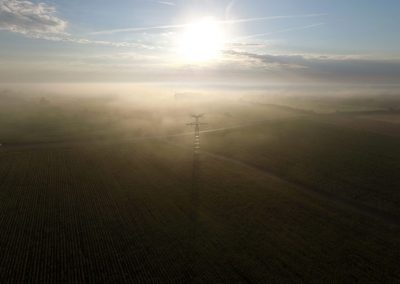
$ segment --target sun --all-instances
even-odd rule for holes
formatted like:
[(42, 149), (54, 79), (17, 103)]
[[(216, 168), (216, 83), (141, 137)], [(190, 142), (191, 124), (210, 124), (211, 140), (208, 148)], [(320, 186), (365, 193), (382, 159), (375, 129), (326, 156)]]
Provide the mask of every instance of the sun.
[(225, 34), (222, 26), (219, 22), (212, 18), (205, 18), (187, 25), (186, 25), (181, 35), (178, 43), (180, 56), (186, 61), (195, 63), (198, 62), (204, 62), (218, 59), (223, 48), (225, 39)]

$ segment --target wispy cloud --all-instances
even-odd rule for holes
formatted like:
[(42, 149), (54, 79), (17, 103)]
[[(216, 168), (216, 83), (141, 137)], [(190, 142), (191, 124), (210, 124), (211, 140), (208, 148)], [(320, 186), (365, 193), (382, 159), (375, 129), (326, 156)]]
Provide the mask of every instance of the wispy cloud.
[(58, 41), (75, 43), (80, 44), (88, 44), (117, 47), (132, 47), (149, 49), (153, 47), (138, 43), (120, 42), (93, 40), (73, 36), (66, 32), (68, 22), (58, 17), (56, 8), (44, 3), (37, 3), (25, 0), (0, 0), (0, 31), (10, 31), (8, 32), (18, 33), (30, 38), (52, 41)]
[(36, 4), (30, 1), (12, 0), (0, 0), (0, 27), (1, 29), (19, 33), (29, 35), (37, 35), (60, 34), (64, 33), (67, 26), (67, 22), (56, 15), (56, 10), (54, 7), (44, 3), (40, 3)]
[(238, 38), (235, 40), (242, 40), (260, 37), (276, 34), (290, 32), (294, 31), (303, 30), (309, 29), (325, 25), (327, 23), (320, 22), (322, 23), (316, 23), (308, 25), (303, 26), (293, 27), (275, 31), (270, 32), (266, 33), (262, 33), (249, 35)]
[(225, 24), (233, 24), (244, 23), (261, 21), (274, 20), (284, 19), (303, 18), (310, 18), (326, 16), (329, 14), (323, 13), (318, 13), (316, 14), (310, 14), (290, 15), (277, 16), (259, 17), (249, 18), (230, 20), (220, 21), (220, 23)]
[[(222, 24), (233, 24), (246, 23), (263, 21), (274, 20), (286, 19), (299, 18), (310, 18), (326, 16), (327, 14), (322, 13), (318, 14), (307, 14), (295, 15), (277, 16), (259, 17), (247, 18), (231, 20), (226, 20), (216, 21), (217, 23)], [(91, 35), (101, 35), (110, 34), (136, 32), (140, 32), (154, 30), (161, 30), (178, 29), (187, 27), (190, 24), (177, 24), (175, 25), (164, 25), (144, 27), (137, 27), (118, 29), (104, 30), (91, 33)]]
[(176, 29), (183, 28), (187, 26), (186, 24), (179, 24), (177, 25), (164, 25), (148, 27), (140, 27), (132, 28), (116, 29), (99, 31), (91, 33), (91, 35), (103, 35), (121, 33), (134, 32), (138, 32), (154, 30), (159, 30)]
[(280, 54), (276, 55), (268, 54), (262, 54), (233, 50), (225, 50), (225, 55), (234, 59), (237, 65), (237, 60), (241, 60), (241, 65), (248, 67), (254, 65), (247, 70), (258, 70), (258, 75), (265, 73), (283, 78), (310, 79), (314, 81), (347, 82), (356, 82), (393, 83), (397, 83), (400, 76), (400, 60), (388, 59), (384, 60), (361, 58), (357, 56), (338, 56), (291, 54)]
[(172, 1), (154, 0), (147, 0), (147, 2), (154, 3), (154, 4), (158, 4), (168, 6), (176, 6), (176, 3)]
[(172, 2), (166, 1), (153, 1), (156, 2), (159, 4), (170, 6), (176, 6), (176, 4)]
[(83, 38), (75, 37), (68, 34), (52, 35), (30, 34), (26, 36), (28, 36), (31, 38), (40, 39), (49, 41), (60, 42), (66, 42), (87, 45), (94, 45), (114, 47), (121, 48), (125, 47), (129, 47), (145, 49), (154, 49), (154, 46), (151, 46), (144, 44), (132, 42), (126, 42), (106, 41), (94, 40)]

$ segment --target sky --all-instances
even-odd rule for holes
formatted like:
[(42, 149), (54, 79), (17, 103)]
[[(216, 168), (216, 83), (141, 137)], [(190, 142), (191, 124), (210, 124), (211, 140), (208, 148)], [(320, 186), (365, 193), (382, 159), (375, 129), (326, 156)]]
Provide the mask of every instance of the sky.
[[(117, 1), (103, 0), (0, 0), (0, 83), (105, 82), (145, 82), (250, 84), (337, 84), (395, 84), (400, 82), (400, 40), (398, 29), (400, 25), (400, 0), (279, 0), (121, 0)], [(207, 50), (213, 57), (201, 61), (198, 54)], [(197, 24), (211, 21), (211, 25), (198, 24), (201, 28), (192, 28)]]

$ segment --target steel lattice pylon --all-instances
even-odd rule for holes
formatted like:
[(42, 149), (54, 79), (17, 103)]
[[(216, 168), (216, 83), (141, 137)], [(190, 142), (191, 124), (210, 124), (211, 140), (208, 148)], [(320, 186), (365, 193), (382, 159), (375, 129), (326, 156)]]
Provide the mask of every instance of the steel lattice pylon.
[(197, 260), (196, 256), (197, 246), (197, 229), (199, 220), (198, 219), (200, 200), (200, 147), (200, 126), (207, 124), (199, 121), (205, 115), (201, 114), (202, 115), (192, 115), (195, 121), (186, 125), (194, 127), (193, 157), (192, 178), (192, 189), (190, 195), (190, 201), (191, 205), (190, 218), (191, 222), (190, 231), (190, 246), (189, 250), (190, 254), (189, 258), (190, 268), (193, 274), (191, 276), (195, 278), (197, 273), (196, 270), (196, 266)]
[(205, 123), (201, 123), (200, 120), (204, 115), (202, 114), (200, 115), (192, 115), (192, 116), (195, 120), (194, 122), (186, 124), (189, 126), (193, 126), (194, 128), (194, 142), (193, 149), (195, 154), (198, 154), (200, 150), (200, 126), (202, 125), (206, 125)]

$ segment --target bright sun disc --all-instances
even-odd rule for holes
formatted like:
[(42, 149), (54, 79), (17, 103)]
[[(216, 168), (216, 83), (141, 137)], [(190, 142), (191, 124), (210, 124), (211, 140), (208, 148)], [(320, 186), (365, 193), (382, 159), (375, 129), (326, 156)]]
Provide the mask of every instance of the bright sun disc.
[(209, 18), (187, 25), (184, 30), (181, 36), (179, 46), (181, 56), (187, 61), (192, 62), (202, 62), (212, 60), (218, 58), (220, 52), (224, 44), (224, 32), (220, 24), (212, 19)]

